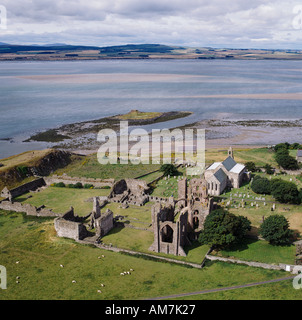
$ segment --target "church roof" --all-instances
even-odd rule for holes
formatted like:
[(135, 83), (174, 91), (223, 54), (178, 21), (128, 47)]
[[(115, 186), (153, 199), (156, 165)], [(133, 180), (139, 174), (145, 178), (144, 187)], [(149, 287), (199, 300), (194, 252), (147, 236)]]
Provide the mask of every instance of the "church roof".
[(217, 168), (221, 163), (222, 162), (215, 162), (206, 170), (213, 170)]
[(224, 171), (220, 168), (217, 172), (214, 173), (214, 175), (219, 182), (222, 183), (227, 177), (227, 176)]
[(297, 152), (297, 156), (300, 157), (302, 157), (302, 150), (298, 150)]
[(246, 167), (242, 164), (236, 164), (230, 171), (230, 172), (235, 173), (239, 173)]
[(232, 157), (228, 156), (222, 163), (227, 170), (229, 171), (237, 164), (235, 160)]

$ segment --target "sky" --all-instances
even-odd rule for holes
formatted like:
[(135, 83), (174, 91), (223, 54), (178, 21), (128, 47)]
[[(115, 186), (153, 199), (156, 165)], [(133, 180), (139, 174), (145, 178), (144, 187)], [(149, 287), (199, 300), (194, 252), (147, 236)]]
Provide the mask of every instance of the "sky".
[(201, 47), (230, 48), (298, 49), (302, 49), (302, 1), (284, 0), (267, 1), (261, 0), (126, 0), (0, 0), (0, 42), (15, 44), (44, 44), (63, 43), (77, 45), (108, 46), (114, 45), (155, 43), (178, 46)]

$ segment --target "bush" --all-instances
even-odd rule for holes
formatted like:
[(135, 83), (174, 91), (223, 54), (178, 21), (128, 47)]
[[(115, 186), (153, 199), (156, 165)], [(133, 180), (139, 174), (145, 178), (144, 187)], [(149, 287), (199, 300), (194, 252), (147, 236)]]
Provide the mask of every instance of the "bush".
[(84, 187), (86, 189), (91, 189), (95, 187), (91, 184), (85, 184)]
[(60, 188), (65, 187), (65, 184), (62, 182), (58, 182), (60, 183), (54, 183), (54, 186), (57, 187), (62, 187)]
[(78, 182), (75, 184), (74, 183), (74, 188), (79, 188), (77, 189), (83, 188), (83, 187), (82, 183)]
[(261, 236), (271, 244), (276, 245), (282, 245), (289, 244), (290, 240), (293, 235), (293, 231), (289, 229), (289, 225), (288, 221), (284, 216), (280, 215), (273, 215), (263, 220), (265, 221), (261, 224), (259, 232), (260, 232)]

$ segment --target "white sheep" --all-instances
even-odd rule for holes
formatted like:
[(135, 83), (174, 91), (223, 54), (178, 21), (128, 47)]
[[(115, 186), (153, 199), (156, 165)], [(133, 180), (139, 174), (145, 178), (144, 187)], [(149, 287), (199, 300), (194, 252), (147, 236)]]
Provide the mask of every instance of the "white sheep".
[(101, 283), (101, 287), (104, 287), (106, 285), (102, 284)]
[(76, 281), (74, 280), (72, 280), (72, 283), (76, 283)]
[(101, 290), (97, 290), (98, 293), (102, 293), (102, 291)]
[(124, 273), (120, 273), (120, 275), (124, 275)]
[(64, 267), (61, 263), (60, 266), (62, 269)]

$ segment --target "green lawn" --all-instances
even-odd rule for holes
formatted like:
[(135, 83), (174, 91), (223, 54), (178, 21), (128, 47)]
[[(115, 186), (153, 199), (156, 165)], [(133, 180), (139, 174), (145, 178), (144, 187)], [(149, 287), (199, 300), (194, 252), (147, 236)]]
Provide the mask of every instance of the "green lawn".
[[(0, 238), (1, 264), (7, 268), (7, 290), (1, 290), (0, 300), (46, 300), (116, 300), (125, 299), (129, 300), (151, 298), (173, 294), (191, 292), (213, 288), (230, 286), (278, 278), (288, 276), (286, 272), (268, 270), (224, 263), (211, 263), (203, 269), (188, 268), (173, 264), (153, 261), (107, 251), (86, 245), (82, 245), (70, 240), (56, 237), (52, 219), (29, 217), (19, 214), (0, 211)], [(293, 288), (289, 286), (282, 291), (282, 296), (275, 295), (276, 299), (291, 297)], [(258, 299), (269, 299), (269, 289), (253, 293)], [(121, 272), (129, 270), (131, 268), (135, 269), (131, 275), (121, 276)], [(16, 277), (20, 277), (18, 283), (16, 283)]]
[(59, 175), (65, 173), (71, 176), (93, 178), (110, 179), (110, 178), (118, 180), (125, 178), (135, 178), (148, 173), (159, 169), (161, 165), (155, 164), (131, 164), (133, 163), (125, 164), (108, 164), (104, 165), (99, 163), (97, 158), (97, 154), (93, 154), (88, 156), (80, 158), (75, 159), (71, 164), (62, 169), (58, 169), (55, 173)]
[[(110, 190), (106, 189), (81, 189), (67, 188), (49, 187), (44, 190), (38, 193), (28, 193), (16, 198), (15, 200), (24, 203), (28, 203), (38, 207), (44, 204), (46, 208), (53, 209), (54, 212), (59, 213), (64, 213), (69, 210), (72, 205), (75, 209), (75, 213), (79, 216), (84, 216), (91, 212), (93, 206), (92, 202), (87, 202), (86, 200), (93, 197), (100, 196), (105, 196), (109, 195)], [(32, 195), (32, 197), (28, 199), (25, 198), (29, 195)]]
[[(271, 150), (264, 147), (260, 148), (246, 149), (238, 148), (234, 148), (234, 158), (237, 163), (244, 163), (250, 161), (254, 162), (258, 166), (262, 166), (268, 163), (275, 167), (278, 166), (274, 158), (274, 152)], [(215, 149), (210, 149), (206, 150), (206, 163), (210, 165), (212, 163), (218, 161), (222, 161), (226, 159), (228, 154), (227, 151), (227, 147), (223, 150)]]
[(259, 240), (255, 240), (245, 239), (242, 243), (231, 248), (227, 250), (221, 250), (216, 254), (225, 257), (248, 261), (253, 261), (271, 264), (277, 264), (281, 263), (290, 264), (295, 264), (295, 245), (287, 246), (276, 246), (270, 245), (267, 241)]

